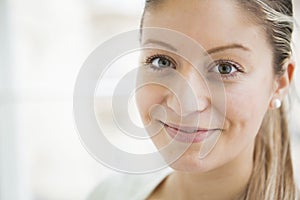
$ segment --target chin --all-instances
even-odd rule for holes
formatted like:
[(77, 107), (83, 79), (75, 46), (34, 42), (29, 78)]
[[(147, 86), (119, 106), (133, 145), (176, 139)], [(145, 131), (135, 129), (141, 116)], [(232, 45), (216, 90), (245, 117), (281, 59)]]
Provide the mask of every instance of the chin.
[(200, 159), (199, 156), (199, 151), (193, 151), (191, 152), (187, 151), (179, 158), (175, 161), (169, 164), (169, 166), (173, 169), (177, 171), (191, 173), (204, 173), (209, 171), (212, 170), (212, 167), (209, 167), (209, 160), (208, 158)]

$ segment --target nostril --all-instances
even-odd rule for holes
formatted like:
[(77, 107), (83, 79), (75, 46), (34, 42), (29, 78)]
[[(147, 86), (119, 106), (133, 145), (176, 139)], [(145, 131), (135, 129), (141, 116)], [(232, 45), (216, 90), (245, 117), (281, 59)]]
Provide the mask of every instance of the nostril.
[(193, 113), (198, 112), (202, 112), (206, 110), (209, 107), (210, 103), (209, 98), (202, 96), (201, 97), (194, 95), (193, 96), (184, 94), (179, 94), (175, 95), (169, 95), (167, 98), (166, 102), (168, 107), (172, 110), (179, 116), (187, 116)]

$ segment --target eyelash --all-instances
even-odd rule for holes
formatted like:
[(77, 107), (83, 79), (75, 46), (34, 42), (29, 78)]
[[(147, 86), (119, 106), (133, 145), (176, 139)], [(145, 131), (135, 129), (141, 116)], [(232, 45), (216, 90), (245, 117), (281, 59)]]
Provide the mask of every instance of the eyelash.
[(175, 68), (177, 64), (175, 61), (175, 60), (170, 57), (166, 55), (160, 54), (156, 54), (154, 55), (153, 55), (147, 58), (146, 59), (144, 63), (146, 66), (150, 66), (150, 68), (154, 71), (159, 72), (164, 70), (164, 68), (159, 68), (152, 65), (154, 64), (152, 64), (154, 60), (158, 58), (162, 58), (167, 60), (174, 65)]
[(223, 75), (225, 74), (220, 74), (221, 78), (225, 80), (238, 78), (240, 74), (245, 72), (244, 71), (240, 64), (239, 64), (232, 60), (234, 59), (226, 58), (227, 59), (222, 59), (215, 61), (211, 64), (209, 65), (211, 66), (213, 66), (208, 68), (213, 69), (213, 67), (215, 67), (219, 64), (228, 64), (234, 68), (235, 70), (236, 68), (236, 72), (232, 72), (234, 73)]
[[(230, 74), (218, 74), (222, 77), (221, 78), (225, 80), (239, 78), (237, 77), (241, 74), (239, 73), (244, 73), (244, 72), (241, 66), (232, 59), (228, 58), (224, 59), (222, 59), (215, 61), (211, 64), (210, 64), (208, 68), (211, 69), (208, 71), (211, 71), (215, 67), (220, 64), (228, 64), (233, 67), (237, 71)], [(167, 60), (174, 65), (175, 69), (177, 64), (172, 58), (166, 55), (160, 54), (156, 54), (146, 58), (146, 59), (144, 63), (145, 65), (150, 67), (153, 71), (158, 72), (160, 72), (164, 70), (164, 68), (159, 68), (152, 65), (153, 61), (158, 58), (162, 58)]]

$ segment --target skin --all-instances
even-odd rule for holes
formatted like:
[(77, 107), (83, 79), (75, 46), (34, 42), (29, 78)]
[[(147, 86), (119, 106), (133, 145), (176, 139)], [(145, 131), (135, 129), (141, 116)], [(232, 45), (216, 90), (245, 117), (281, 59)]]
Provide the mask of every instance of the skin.
[[(259, 131), (265, 113), (270, 109), (276, 109), (271, 105), (275, 98), (282, 100), (286, 94), (294, 71), (294, 64), (290, 61), (285, 64), (286, 71), (284, 75), (279, 77), (275, 76), (273, 72), (273, 55), (271, 46), (267, 43), (266, 36), (262, 28), (251, 20), (251, 15), (247, 14), (231, 0), (192, 0), (188, 2), (181, 0), (165, 0), (145, 12), (144, 27), (157, 27), (170, 29), (184, 34), (200, 44), (207, 51), (223, 46), (238, 44), (246, 48), (226, 48), (210, 55), (211, 59), (215, 61), (227, 59), (231, 60), (241, 68), (242, 72), (236, 71), (234, 77), (222, 77), (226, 100), (221, 103), (214, 102), (211, 98), (209, 80), (199, 74), (190, 62), (184, 61), (174, 69), (163, 69), (166, 71), (149, 71), (149, 65), (141, 67), (138, 79), (141, 83), (150, 77), (168, 82), (169, 78), (174, 85), (176, 95), (167, 88), (157, 85), (148, 85), (140, 88), (137, 93), (136, 98), (141, 117), (145, 125), (151, 124), (155, 126), (161, 126), (159, 120), (173, 123), (194, 126), (197, 120), (200, 127), (207, 127), (210, 117), (212, 121), (210, 125), (223, 130), (217, 143), (208, 155), (203, 159), (198, 159), (202, 143), (191, 144), (180, 158), (170, 165), (175, 171), (162, 182), (148, 199), (207, 199), (211, 200), (218, 199), (235, 199), (244, 192), (252, 170), (252, 161), (255, 138)], [(172, 70), (174, 70), (182, 76), (192, 88), (197, 102), (197, 106), (189, 106), (190, 96), (185, 93), (186, 89), (180, 84), (176, 85), (172, 78)], [(168, 145), (172, 140), (164, 128), (159, 133), (152, 137), (153, 143), (160, 149)], [(178, 61), (180, 57), (167, 51), (153, 50), (142, 53), (141, 62), (158, 52)], [(154, 105), (160, 105), (167, 113), (167, 119), (156, 113), (150, 113)], [(144, 34), (141, 42), (147, 48), (146, 40), (153, 39), (153, 35)], [(201, 69), (207, 76), (219, 74), (219, 70), (209, 71)], [(182, 54), (192, 55), (193, 51), (188, 52), (186, 48)], [(162, 48), (152, 43), (150, 47)], [(153, 134), (152, 129), (148, 129), (149, 135)], [(180, 145), (180, 142), (175, 143), (175, 147)], [(167, 161), (168, 155), (163, 155)], [(173, 44), (178, 47), (183, 45)], [(180, 97), (178, 101), (176, 94)]]

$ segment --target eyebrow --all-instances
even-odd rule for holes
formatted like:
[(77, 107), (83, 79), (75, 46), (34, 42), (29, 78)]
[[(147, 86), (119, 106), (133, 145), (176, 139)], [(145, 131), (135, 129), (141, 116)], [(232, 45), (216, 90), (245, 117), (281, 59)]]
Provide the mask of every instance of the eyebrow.
[[(241, 44), (235, 43), (227, 45), (226, 45), (213, 48), (209, 50), (208, 49), (206, 54), (205, 52), (206, 55), (217, 53), (223, 51), (225, 51), (231, 49), (240, 49), (246, 51), (251, 51), (250, 49)], [(150, 39), (143, 43), (143, 45), (148, 44), (157, 44), (161, 46), (165, 47), (173, 51), (177, 52), (178, 50), (176, 48), (169, 44), (162, 41)]]
[(165, 47), (173, 51), (177, 52), (178, 50), (176, 48), (169, 44), (162, 41), (150, 39), (147, 39), (149, 40), (145, 40), (147, 41), (143, 43), (143, 45), (150, 44), (157, 44), (161, 46)]
[(211, 49), (207, 51), (207, 54), (213, 54), (218, 52), (227, 50), (232, 49), (240, 49), (246, 51), (251, 51), (251, 50), (243, 45), (235, 43), (227, 45), (214, 48)]

